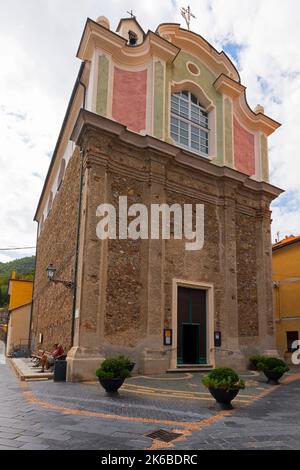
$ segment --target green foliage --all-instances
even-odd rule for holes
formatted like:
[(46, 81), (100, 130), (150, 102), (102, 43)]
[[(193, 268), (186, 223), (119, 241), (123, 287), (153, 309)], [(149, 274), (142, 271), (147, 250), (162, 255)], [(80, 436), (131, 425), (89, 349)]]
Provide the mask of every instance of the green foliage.
[(110, 379), (117, 378), (119, 377), (114, 377), (114, 374), (111, 372), (106, 372), (100, 369), (99, 368), (96, 372), (97, 377), (103, 379)]
[(265, 356), (257, 354), (252, 356), (249, 359), (252, 364), (256, 369), (258, 364), (258, 363), (264, 360)]
[(0, 277), (0, 308), (5, 307), (8, 303), (8, 279), (1, 279)]
[(30, 256), (32, 257), (27, 257), (19, 259), (14, 260), (10, 262), (4, 263), (0, 263), (0, 277), (9, 279), (10, 276), (12, 271), (16, 271), (18, 275), (22, 275), (22, 279), (24, 274), (25, 275), (33, 275), (35, 268), (35, 256)]
[(131, 363), (130, 359), (123, 356), (114, 357), (105, 359), (102, 364), (100, 368), (96, 370), (96, 376), (99, 378), (109, 379), (116, 378), (127, 378), (130, 374), (129, 367)]
[(118, 359), (122, 360), (123, 362), (124, 360), (124, 367), (128, 369), (129, 371), (134, 365), (134, 364), (128, 357), (122, 356), (118, 356)]
[(202, 380), (203, 385), (209, 388), (218, 388), (227, 390), (231, 390), (233, 389), (237, 390), (245, 388), (245, 382), (239, 378), (238, 374), (232, 369), (228, 368), (216, 368), (207, 375)]
[(282, 374), (289, 371), (289, 368), (286, 363), (282, 360), (278, 358), (274, 357), (263, 357), (262, 359), (257, 365), (258, 370), (262, 370), (263, 371), (267, 370), (277, 372)]

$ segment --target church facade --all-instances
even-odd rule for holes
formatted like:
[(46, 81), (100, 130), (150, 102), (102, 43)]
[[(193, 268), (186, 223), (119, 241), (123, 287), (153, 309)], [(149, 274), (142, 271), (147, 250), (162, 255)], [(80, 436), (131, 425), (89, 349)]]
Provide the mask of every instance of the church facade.
[[(32, 350), (61, 342), (68, 351), (68, 379), (74, 381), (91, 379), (104, 357), (124, 353), (137, 363), (135, 371), (146, 374), (225, 365), (240, 368), (245, 367), (249, 355), (256, 352), (265, 353), (275, 350), (272, 295), (270, 217), (270, 204), (282, 191), (268, 183), (268, 138), (280, 125), (264, 114), (262, 106), (250, 110), (238, 72), (225, 53), (217, 51), (202, 37), (175, 24), (161, 24), (155, 32), (145, 32), (134, 17), (121, 20), (115, 32), (111, 30), (108, 18), (100, 17), (97, 21), (87, 20), (77, 54), (81, 65), (34, 219), (38, 222), (37, 260), (31, 328)], [(154, 204), (201, 205), (204, 209), (204, 243), (201, 250), (186, 251), (186, 240), (175, 237), (171, 226), (170, 238), (131, 239), (124, 237), (99, 239), (96, 228), (99, 221), (99, 204), (109, 204), (117, 208), (121, 197), (127, 197), (128, 206), (141, 203), (149, 208)], [(50, 282), (45, 270), (51, 264), (56, 270), (55, 279), (69, 282)]]

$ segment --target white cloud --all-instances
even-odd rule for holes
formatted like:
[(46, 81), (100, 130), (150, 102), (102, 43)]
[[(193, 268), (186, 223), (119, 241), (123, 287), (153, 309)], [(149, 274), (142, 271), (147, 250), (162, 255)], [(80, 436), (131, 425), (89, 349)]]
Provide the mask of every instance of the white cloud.
[[(0, 0), (0, 59), (1, 63), (0, 88), (0, 121), (1, 137), (0, 160), (0, 187), (1, 215), (0, 246), (35, 246), (35, 225), (32, 221), (44, 178), (49, 164), (49, 153), (53, 150), (72, 88), (80, 64), (75, 56), (87, 15), (93, 19), (103, 14), (110, 18), (113, 30), (121, 17), (127, 16), (127, 10), (132, 8), (144, 29), (155, 29), (160, 22), (183, 22), (178, 9), (184, 4), (171, 0), (153, 0), (149, 2), (115, 0), (105, 3), (98, 0), (33, 0), (4, 2)], [(258, 103), (264, 104), (268, 114), (283, 123), (283, 127), (270, 139), (272, 182), (290, 192), (293, 201), (280, 206), (280, 201), (274, 206), (273, 220), (274, 232), (289, 233), (300, 233), (300, 153), (298, 149), (298, 131), (300, 116), (300, 31), (298, 24), (300, 13), (300, 3), (295, 0), (201, 0), (190, 0), (190, 5), (197, 18), (192, 23), (192, 29), (202, 35), (220, 50), (227, 41), (243, 46), (238, 52), (242, 81), (248, 88), (247, 94), (250, 105), (254, 107)], [(2, 253), (0, 259), (7, 257), (10, 253)], [(263, 87), (259, 77), (264, 78)]]

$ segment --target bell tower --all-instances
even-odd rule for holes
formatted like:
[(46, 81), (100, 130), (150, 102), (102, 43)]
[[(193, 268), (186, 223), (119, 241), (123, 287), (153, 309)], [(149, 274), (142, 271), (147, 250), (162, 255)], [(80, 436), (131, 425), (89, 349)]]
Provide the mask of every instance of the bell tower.
[(142, 28), (135, 17), (131, 11), (131, 18), (125, 18), (121, 19), (116, 30), (116, 32), (126, 40), (128, 45), (133, 47), (142, 44), (144, 40), (145, 34)]

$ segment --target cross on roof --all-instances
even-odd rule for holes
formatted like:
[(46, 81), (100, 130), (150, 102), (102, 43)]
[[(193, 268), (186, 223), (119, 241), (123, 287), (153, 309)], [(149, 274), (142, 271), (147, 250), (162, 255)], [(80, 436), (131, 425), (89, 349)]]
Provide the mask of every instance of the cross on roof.
[(134, 15), (133, 10), (129, 11), (127, 11), (127, 14), (131, 16), (131, 18), (136, 18), (135, 13)]
[(196, 19), (195, 15), (191, 12), (191, 9), (189, 5), (187, 8), (181, 7), (183, 8), (180, 8), (181, 15), (182, 15), (186, 22), (188, 30), (190, 30), (190, 24), (191, 18), (195, 18)]

